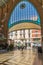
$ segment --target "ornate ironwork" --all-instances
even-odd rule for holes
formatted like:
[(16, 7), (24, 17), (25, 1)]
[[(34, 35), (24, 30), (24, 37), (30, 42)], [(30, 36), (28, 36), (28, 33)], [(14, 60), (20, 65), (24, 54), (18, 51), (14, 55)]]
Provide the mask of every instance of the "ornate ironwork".
[(7, 3), (9, 1), (7, 0), (0, 0), (0, 7)]

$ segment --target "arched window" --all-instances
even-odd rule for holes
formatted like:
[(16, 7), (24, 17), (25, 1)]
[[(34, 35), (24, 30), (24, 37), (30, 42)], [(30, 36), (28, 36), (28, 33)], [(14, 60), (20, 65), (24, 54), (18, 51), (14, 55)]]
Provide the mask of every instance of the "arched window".
[(14, 25), (19, 23), (28, 22), (29, 22), (40, 25), (40, 17), (36, 9), (33, 5), (33, 4), (27, 1), (22, 1), (18, 3), (17, 6), (16, 6), (11, 14), (8, 24), (8, 26), (9, 28)]

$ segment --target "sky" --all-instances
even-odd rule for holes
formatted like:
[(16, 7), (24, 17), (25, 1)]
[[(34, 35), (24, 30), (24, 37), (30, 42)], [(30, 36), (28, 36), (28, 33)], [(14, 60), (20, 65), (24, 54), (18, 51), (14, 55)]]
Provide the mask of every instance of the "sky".
[[(25, 1), (23, 1), (18, 4), (17, 5), (13, 10), (9, 19), (8, 27), (9, 26), (10, 26), (14, 23), (24, 20), (29, 20), (38, 21), (36, 22), (40, 24), (40, 18), (38, 13), (36, 9), (33, 5), (34, 4), (29, 3), (31, 2)], [(25, 7), (23, 9), (19, 6), (22, 6), (22, 4), (25, 4)]]

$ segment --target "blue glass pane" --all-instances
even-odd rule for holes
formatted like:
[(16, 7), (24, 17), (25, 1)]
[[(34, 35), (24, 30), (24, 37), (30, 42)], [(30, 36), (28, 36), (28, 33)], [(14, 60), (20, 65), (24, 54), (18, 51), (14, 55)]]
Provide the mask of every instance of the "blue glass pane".
[(11, 12), (11, 16), (9, 20), (8, 27), (12, 27), (11, 26), (25, 21), (27, 22), (30, 22), (40, 25), (40, 20), (39, 13), (38, 15), (36, 8), (33, 6), (34, 5), (27, 1), (23, 1), (18, 4), (17, 5), (14, 9), (12, 13)]

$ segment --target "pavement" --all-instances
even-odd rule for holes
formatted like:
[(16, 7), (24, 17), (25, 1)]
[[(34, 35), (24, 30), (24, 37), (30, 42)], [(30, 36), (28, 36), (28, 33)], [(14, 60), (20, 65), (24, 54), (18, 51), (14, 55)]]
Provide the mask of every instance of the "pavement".
[(29, 50), (22, 50), (24, 51), (20, 50), (11, 51), (9, 52), (0, 54), (0, 65), (43, 65), (42, 55), (37, 53), (37, 50), (33, 49), (35, 50), (31, 49), (27, 49)]

